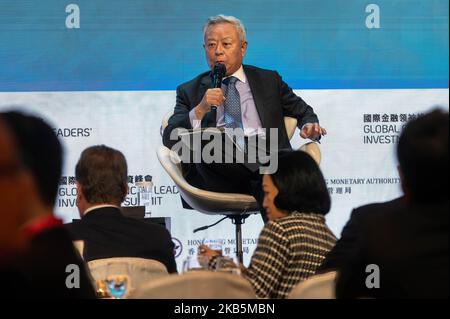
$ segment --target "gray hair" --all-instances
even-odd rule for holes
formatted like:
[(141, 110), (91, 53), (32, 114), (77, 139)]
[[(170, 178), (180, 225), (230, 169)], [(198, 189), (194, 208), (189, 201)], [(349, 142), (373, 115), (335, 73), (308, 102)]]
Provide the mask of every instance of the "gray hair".
[(206, 22), (203, 28), (203, 33), (205, 38), (206, 32), (206, 30), (209, 26), (222, 23), (229, 23), (235, 26), (238, 32), (240, 39), (242, 42), (246, 42), (246, 33), (245, 28), (243, 24), (240, 20), (233, 16), (227, 16), (220, 14), (221, 15), (213, 16), (209, 17)]

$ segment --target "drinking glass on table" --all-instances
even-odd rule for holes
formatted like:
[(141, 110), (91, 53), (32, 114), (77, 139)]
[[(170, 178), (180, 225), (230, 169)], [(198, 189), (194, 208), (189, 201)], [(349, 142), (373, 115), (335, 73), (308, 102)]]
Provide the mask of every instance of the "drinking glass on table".
[(215, 269), (214, 265), (210, 265), (209, 263), (211, 258), (217, 256), (222, 256), (222, 243), (223, 243), (222, 239), (204, 239), (198, 249), (199, 258), (199, 262), (206, 268), (208, 268), (212, 267), (211, 271), (212, 270), (216, 270)]
[(215, 251), (220, 255), (222, 255), (222, 239), (204, 239), (202, 242), (202, 244), (207, 246), (211, 249)]
[(104, 282), (106, 289), (110, 296), (115, 299), (122, 299), (127, 297), (131, 289), (130, 271), (130, 267), (128, 263), (122, 262), (124, 263), (117, 262), (107, 264), (106, 275)]

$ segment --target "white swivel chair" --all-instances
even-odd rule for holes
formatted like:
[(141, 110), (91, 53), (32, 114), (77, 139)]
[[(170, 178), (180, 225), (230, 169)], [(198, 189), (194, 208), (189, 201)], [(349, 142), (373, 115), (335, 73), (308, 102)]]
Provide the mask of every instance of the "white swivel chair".
[[(230, 218), (235, 226), (235, 233), (237, 257), (241, 263), (243, 259), (241, 226), (249, 215), (259, 211), (259, 207), (257, 202), (253, 196), (245, 194), (212, 192), (197, 188), (189, 184), (184, 177), (181, 168), (181, 162), (179, 156), (174, 152), (164, 146), (160, 146), (157, 152), (157, 156), (162, 166), (175, 183), (183, 199), (194, 209), (205, 214), (212, 215), (224, 215)], [(303, 145), (300, 149), (307, 152), (320, 164), (321, 154), (320, 149), (316, 142), (310, 142)], [(297, 124), (297, 119), (289, 117), (285, 117), (285, 125), (289, 139), (291, 139), (295, 131)], [(162, 133), (165, 128), (172, 113), (170, 112), (163, 118), (160, 132)]]
[(322, 274), (315, 275), (304, 281), (296, 285), (288, 295), (288, 299), (336, 299), (335, 293), (336, 279), (337, 272), (333, 271)]
[(131, 293), (130, 298), (133, 299), (255, 299), (256, 296), (249, 282), (240, 276), (233, 274), (220, 272), (204, 271), (191, 271), (180, 275), (174, 274), (146, 283)]
[(74, 247), (79, 254), (82, 259), (84, 259), (83, 255), (84, 251), (84, 241), (82, 240), (76, 240), (72, 242)]

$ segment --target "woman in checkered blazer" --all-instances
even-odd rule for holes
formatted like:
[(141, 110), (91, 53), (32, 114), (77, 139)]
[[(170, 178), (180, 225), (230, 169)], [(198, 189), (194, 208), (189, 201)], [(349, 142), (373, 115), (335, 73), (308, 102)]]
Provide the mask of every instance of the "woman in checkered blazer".
[[(300, 151), (293, 151), (280, 155), (278, 163), (278, 169), (273, 175), (263, 175), (264, 206), (269, 220), (260, 233), (257, 245), (248, 268), (243, 269), (243, 274), (250, 282), (259, 298), (285, 298), (294, 286), (314, 274), (329, 250), (334, 246), (336, 238), (325, 223), (325, 216), (330, 208), (330, 197), (322, 174), (317, 164), (307, 153)], [(210, 265), (214, 263), (217, 253), (201, 245), (202, 254), (210, 257)]]

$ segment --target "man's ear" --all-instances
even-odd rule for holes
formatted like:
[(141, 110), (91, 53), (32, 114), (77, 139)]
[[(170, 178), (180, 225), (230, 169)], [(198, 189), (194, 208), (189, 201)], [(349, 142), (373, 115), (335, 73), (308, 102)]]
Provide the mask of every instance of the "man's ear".
[[(128, 195), (129, 189), (128, 183), (126, 183), (124, 189), (123, 199), (122, 202), (125, 200), (127, 195)], [(119, 204), (121, 204), (120, 202)]]
[(87, 202), (84, 195), (81, 184), (78, 182), (75, 183), (77, 191), (76, 204), (77, 207), (79, 212), (80, 218), (83, 218), (84, 212), (86, 208), (86, 204)]
[(241, 47), (242, 58), (243, 57), (245, 57), (246, 52), (248, 44), (248, 42), (247, 41), (243, 41)]
[(84, 196), (81, 185), (79, 182), (76, 182), (75, 185), (76, 185), (77, 195), (77, 202), (82, 199), (84, 198)]

